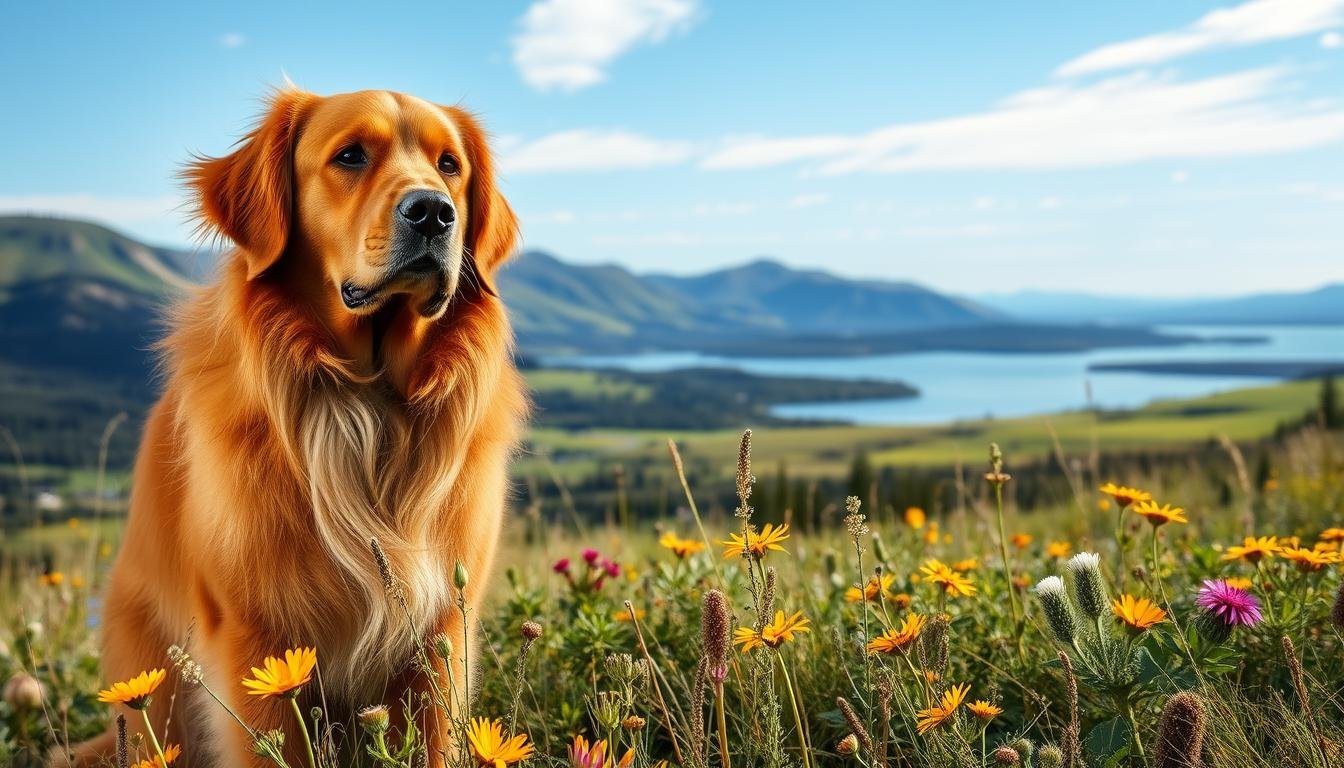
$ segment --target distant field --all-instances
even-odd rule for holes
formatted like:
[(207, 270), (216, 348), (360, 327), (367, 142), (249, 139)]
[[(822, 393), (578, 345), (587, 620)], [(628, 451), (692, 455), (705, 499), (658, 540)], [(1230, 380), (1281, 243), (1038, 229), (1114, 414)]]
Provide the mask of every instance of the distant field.
[[(1103, 450), (1175, 448), (1225, 435), (1232, 440), (1251, 440), (1270, 434), (1280, 422), (1297, 419), (1315, 404), (1321, 386), (1316, 382), (1296, 382), (1238, 390), (1194, 399), (1163, 401), (1131, 412), (1071, 413), (1003, 419), (967, 421), (949, 425), (896, 427), (856, 426), (758, 428), (757, 462), (769, 467), (783, 461), (797, 474), (838, 476), (844, 473), (857, 450), (865, 451), (874, 465), (948, 466), (960, 462), (979, 463), (988, 441), (997, 441), (1017, 462), (1042, 457), (1052, 452), (1052, 429), (1067, 453), (1086, 451), (1094, 438)], [(603, 461), (665, 460), (667, 438), (675, 438), (687, 459), (732, 456), (740, 433), (736, 430), (695, 431), (625, 430), (598, 429), (574, 432), (541, 429), (533, 433), (534, 444), (555, 458), (554, 466), (567, 478), (586, 477)], [(522, 458), (517, 471), (525, 475), (543, 472), (536, 455)]]

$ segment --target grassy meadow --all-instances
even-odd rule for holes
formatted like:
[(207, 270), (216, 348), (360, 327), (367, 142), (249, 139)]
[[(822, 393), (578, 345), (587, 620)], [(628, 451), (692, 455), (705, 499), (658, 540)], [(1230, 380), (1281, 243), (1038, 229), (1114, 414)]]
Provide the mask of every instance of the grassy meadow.
[[(470, 680), (436, 679), (436, 695), (404, 704), (409, 712), (442, 707), (463, 737), (445, 760), (452, 766), (824, 766), (1331, 766), (1344, 762), (1344, 602), (1337, 596), (1344, 525), (1344, 438), (1309, 421), (1256, 448), (1272, 472), (1253, 479), (1238, 443), (1301, 415), (1318, 389), (1297, 384), (1152, 407), (1120, 418), (1071, 414), (1051, 418), (1055, 436), (1031, 418), (940, 429), (791, 431), (677, 436), (687, 455), (669, 456), (665, 435), (568, 435), (569, 440), (613, 440), (604, 451), (660, 454), (678, 500), (655, 520), (618, 487), (613, 519), (523, 493), (511, 522), (480, 622), (482, 641)], [(50, 746), (99, 733), (115, 715), (139, 716), (124, 704), (101, 703), (97, 658), (98, 590), (119, 535), (118, 522), (79, 517), (8, 534), (0, 564), (0, 671), (5, 681), (0, 712), (0, 761), (15, 766), (38, 765)], [(766, 501), (754, 470), (784, 458), (799, 466), (835, 447), (848, 457), (858, 444), (878, 462), (961, 461), (964, 487), (952, 503), (918, 506), (876, 479), (866, 498), (825, 498), (819, 526), (776, 498)], [(353, 722), (331, 724), (317, 711), (281, 734), (254, 732), (259, 753), (285, 764), (276, 741), (312, 743), (311, 766), (419, 766), (425, 758), (418, 736), (375, 708)], [(1212, 470), (1193, 460), (1154, 461), (1129, 449), (1206, 440), (1210, 428), (1232, 437), (1217, 449), (1236, 457)], [(1017, 465), (1050, 460), (1068, 495), (1024, 503)], [(202, 680), (184, 657), (154, 687), (149, 706), (168, 706), (186, 686), (239, 686), (239, 680)], [(735, 505), (707, 502), (681, 468), (714, 463), (733, 482)], [(154, 742), (131, 739), (125, 765), (175, 763), (171, 728)], [(269, 683), (277, 696), (310, 688), (311, 662), (301, 656)], [(432, 654), (460, 654), (461, 641), (426, 637), (415, 663), (427, 669)], [(817, 460), (818, 469), (844, 474), (846, 462)], [(1123, 458), (1089, 463), (1097, 445)], [(556, 473), (555, 460), (532, 470)]]

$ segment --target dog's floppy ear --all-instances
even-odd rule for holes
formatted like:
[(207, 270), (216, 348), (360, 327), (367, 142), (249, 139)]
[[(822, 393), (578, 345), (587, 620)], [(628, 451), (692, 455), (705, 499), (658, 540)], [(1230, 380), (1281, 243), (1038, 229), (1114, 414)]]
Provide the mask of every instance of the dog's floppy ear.
[(290, 87), (275, 92), (269, 100), (267, 111), (255, 129), (242, 139), (234, 153), (218, 158), (198, 157), (182, 174), (195, 195), (196, 214), (204, 231), (223, 234), (237, 245), (246, 261), (248, 280), (258, 277), (281, 256), (287, 243), (294, 207), (293, 153), (300, 123), (317, 97), (310, 93)]
[(513, 254), (518, 238), (518, 222), (510, 206), (498, 189), (494, 165), (486, 134), (474, 117), (460, 108), (452, 107), (446, 109), (461, 133), (468, 157), (469, 171), (469, 209), (467, 219), (466, 244), (484, 291), (493, 294), (494, 277), (499, 267)]

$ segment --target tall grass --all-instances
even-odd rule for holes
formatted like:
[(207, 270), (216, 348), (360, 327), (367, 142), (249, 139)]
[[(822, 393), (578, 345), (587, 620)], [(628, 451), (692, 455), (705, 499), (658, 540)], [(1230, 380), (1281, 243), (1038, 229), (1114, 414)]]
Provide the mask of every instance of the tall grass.
[[(1012, 457), (948, 478), (967, 490), (948, 514), (913, 515), (845, 498), (815, 500), (829, 515), (818, 532), (764, 540), (765, 526), (789, 522), (754, 510), (750, 444), (744, 439), (737, 461), (737, 516), (701, 509), (682, 473), (685, 507), (658, 523), (642, 523), (625, 507), (606, 527), (544, 527), (535, 507), (516, 520), (480, 620), (482, 639), (469, 681), (437, 675), (435, 657), (452, 657), (471, 645), (462, 638), (424, 638), (413, 664), (434, 678), (433, 697), (404, 703), (412, 717), (429, 706), (444, 709), (461, 737), (445, 762), (462, 767), (496, 761), (583, 766), (675, 764), (692, 768), (801, 765), (926, 766), (1330, 766), (1344, 761), (1344, 648), (1338, 548), (1344, 525), (1344, 456), (1339, 435), (1309, 428), (1278, 448), (1275, 475), (1259, 485), (1233, 479), (1234, 493), (1222, 501), (1191, 472), (1159, 484), (1156, 473), (1100, 478), (1083, 468), (1067, 480), (1074, 495), (1054, 508), (1022, 509), (1013, 504)], [(7, 539), (0, 569), (1, 630), (0, 763), (35, 766), (52, 745), (91, 736), (128, 709), (100, 704), (96, 638), (99, 588), (115, 542), (115, 531), (87, 521), (55, 525)], [(419, 766), (427, 759), (421, 734), (374, 708), (346, 721), (299, 716), (282, 738), (313, 743), (318, 766)], [(1261, 620), (1220, 632), (1196, 601), (1204, 579), (1241, 583), (1262, 607)], [(1189, 522), (1157, 526), (1095, 491), (1101, 480), (1143, 487), (1160, 501), (1184, 507)], [(150, 705), (167, 706), (190, 685), (235, 686), (239, 681), (206, 679), (179, 665)], [(1162, 614), (1151, 626), (1128, 626), (1110, 607), (1122, 591)], [(1280, 537), (1261, 560), (1224, 559), (1251, 534)], [(1051, 576), (1059, 576), (1064, 620), (1048, 615)], [(152, 760), (153, 745), (133, 741), (126, 760)], [(743, 555), (723, 556), (730, 534), (741, 539)], [(1071, 567), (1069, 557), (1097, 552), (1095, 574), (1086, 558)], [(486, 573), (445, 575), (460, 586)], [(263, 752), (275, 734), (255, 733)], [(158, 735), (163, 744), (182, 740), (172, 732)], [(1300, 550), (1318, 551), (1319, 569)]]

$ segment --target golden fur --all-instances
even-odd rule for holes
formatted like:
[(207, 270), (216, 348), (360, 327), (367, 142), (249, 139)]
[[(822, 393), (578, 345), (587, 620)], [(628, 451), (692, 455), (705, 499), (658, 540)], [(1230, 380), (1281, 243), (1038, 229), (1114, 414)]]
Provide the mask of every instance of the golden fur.
[[(475, 606), (490, 566), (506, 498), (506, 463), (518, 440), (526, 409), (525, 389), (512, 361), (512, 336), (504, 308), (489, 286), (515, 244), (516, 219), (497, 189), (484, 134), (469, 114), (399, 94), (371, 91), (325, 98), (292, 89), (275, 94), (261, 123), (230, 156), (198, 159), (186, 172), (204, 223), (236, 243), (215, 281), (178, 306), (163, 346), (167, 388), (148, 418), (135, 471), (129, 526), (111, 575), (103, 622), (103, 672), (109, 683), (163, 665), (170, 644), (186, 644), (210, 685), (256, 729), (282, 727), (297, 737), (285, 702), (244, 695), (239, 682), (262, 658), (299, 645), (316, 645), (326, 703), (338, 721), (363, 705), (397, 702), (426, 683), (409, 665), (413, 645), (440, 631), (461, 639), (463, 618), (450, 599), (450, 573), (460, 560), (472, 575), (466, 601)], [(421, 288), (411, 284), (373, 310), (352, 311), (338, 301), (341, 280), (372, 276), (387, 267), (390, 211), (401, 194), (417, 187), (447, 192), (459, 215), (447, 249), (458, 266), (447, 282), (451, 301), (431, 315), (414, 310)], [(260, 765), (243, 730), (197, 690), (180, 689), (167, 740), (182, 745), (191, 766)], [(358, 175), (330, 166), (330, 157), (354, 136), (378, 159)], [(410, 615), (388, 600), (370, 546), (378, 539), (405, 594)], [(111, 734), (73, 748), (73, 765), (90, 765), (111, 754)], [(422, 718), (433, 766), (449, 736), (438, 713)], [(162, 728), (168, 713), (171, 678), (151, 708), (151, 719)], [(444, 173), (435, 163), (443, 151), (457, 158), (458, 173)], [(290, 739), (289, 763), (304, 764), (294, 737)]]

